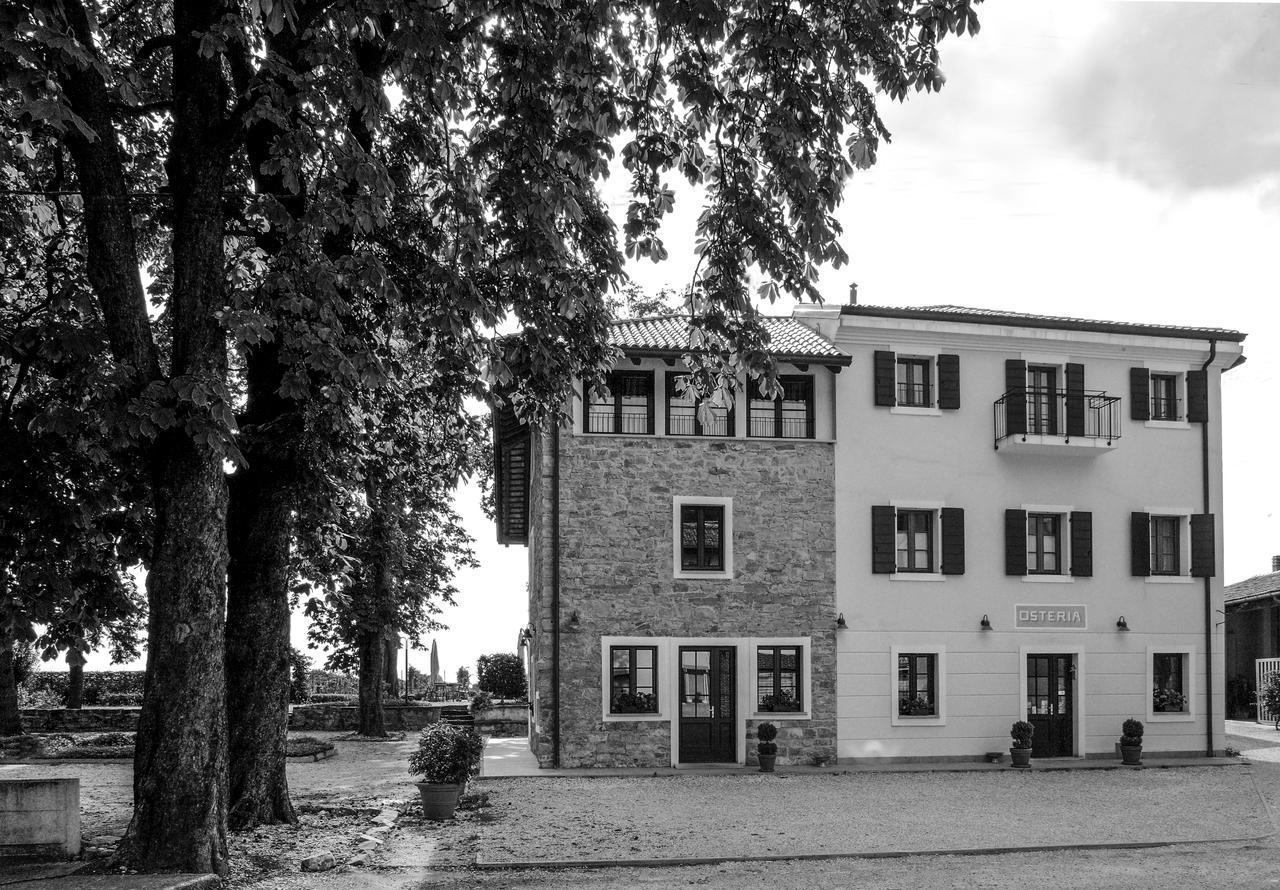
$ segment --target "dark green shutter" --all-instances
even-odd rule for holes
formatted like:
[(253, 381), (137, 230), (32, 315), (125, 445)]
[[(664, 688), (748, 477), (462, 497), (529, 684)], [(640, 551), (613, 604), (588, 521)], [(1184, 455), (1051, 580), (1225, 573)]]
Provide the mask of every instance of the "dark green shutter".
[(1070, 574), (1074, 577), (1091, 577), (1093, 573), (1092, 568), (1092, 513), (1085, 511), (1073, 511), (1070, 515), (1070, 533), (1071, 559)]
[(964, 510), (961, 508), (945, 507), (941, 509), (941, 573), (945, 575), (964, 575), (965, 569)]
[(1150, 374), (1146, 368), (1132, 367), (1130, 371), (1130, 411), (1131, 419), (1135, 421), (1150, 421)]
[(1150, 575), (1150, 514), (1143, 512), (1132, 512), (1131, 517), (1131, 575), (1144, 577)]
[(1066, 385), (1065, 411), (1066, 415), (1066, 433), (1068, 437), (1085, 435), (1084, 365), (1077, 363), (1067, 363), (1065, 367)]
[(1208, 376), (1207, 371), (1200, 370), (1188, 372), (1186, 380), (1187, 400), (1187, 418), (1189, 422), (1207, 423), (1209, 419), (1208, 390)]
[(1006, 509), (1005, 514), (1005, 574), (1013, 576), (1025, 575), (1027, 571), (1027, 518), (1026, 511), (1019, 509)]
[(1005, 389), (1006, 435), (1022, 435), (1026, 433), (1027, 426), (1026, 377), (1026, 362), (1018, 359), (1008, 359), (1005, 363), (1006, 372)]
[(879, 406), (896, 406), (895, 390), (896, 386), (896, 358), (894, 352), (878, 350), (874, 354), (873, 374), (874, 378), (874, 405)]
[(958, 410), (960, 406), (960, 379), (959, 356), (951, 354), (942, 354), (937, 357), (937, 364), (939, 385), (938, 404), (939, 408), (949, 410)]
[(879, 574), (890, 574), (896, 572), (896, 509), (891, 506), (872, 506), (872, 572)]
[(1213, 514), (1197, 514), (1190, 517), (1191, 548), (1190, 567), (1190, 575), (1196, 577), (1213, 577), (1216, 573), (1215, 518)]

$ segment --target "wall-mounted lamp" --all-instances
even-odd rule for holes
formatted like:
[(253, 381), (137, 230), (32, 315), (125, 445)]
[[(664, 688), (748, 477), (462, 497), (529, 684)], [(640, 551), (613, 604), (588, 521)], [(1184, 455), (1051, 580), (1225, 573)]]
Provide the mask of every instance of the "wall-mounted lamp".
[(571, 629), (577, 629), (580, 625), (580, 618), (577, 610), (575, 609), (570, 616), (567, 623), (567, 627)]
[(1122, 614), (1116, 622), (1116, 626), (1119, 631), (1128, 631), (1130, 629), (1124, 616)]
[(980, 627), (984, 630), (993, 630), (992, 625), (990, 620), (987, 614), (984, 614), (981, 619), (980, 623)]
[(847, 629), (848, 627), (847, 623), (844, 617), (842, 611), (838, 616), (836, 623), (836, 629)]

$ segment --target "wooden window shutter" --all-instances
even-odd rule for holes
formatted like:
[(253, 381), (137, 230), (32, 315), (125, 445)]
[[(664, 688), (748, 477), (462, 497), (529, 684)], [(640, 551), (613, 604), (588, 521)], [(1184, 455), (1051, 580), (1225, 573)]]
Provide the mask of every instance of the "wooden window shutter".
[(938, 388), (938, 407), (947, 410), (958, 410), (960, 406), (960, 364), (958, 355), (950, 354), (942, 354), (937, 356)]
[(1066, 433), (1068, 437), (1085, 435), (1084, 365), (1077, 363), (1067, 363), (1065, 367), (1066, 387), (1065, 412), (1066, 416)]
[(1020, 509), (1006, 509), (1005, 514), (1005, 574), (1012, 576), (1026, 575), (1027, 570), (1027, 512)]
[(964, 509), (944, 506), (941, 510), (941, 573), (945, 575), (964, 575), (965, 569)]
[(647, 434), (652, 435), (656, 433), (655, 415), (656, 413), (656, 398), (655, 375), (651, 372), (646, 376), (647, 401), (646, 405), (647, 417)]
[(1203, 578), (1212, 577), (1216, 574), (1215, 518), (1213, 514), (1197, 514), (1190, 517), (1191, 550), (1190, 565), (1190, 575)]
[(1150, 514), (1143, 512), (1132, 512), (1131, 517), (1131, 575), (1144, 577), (1150, 575)]
[(1188, 372), (1186, 379), (1187, 405), (1187, 418), (1189, 422), (1207, 423), (1209, 419), (1208, 390), (1208, 371), (1198, 370)]
[(1130, 371), (1130, 416), (1133, 421), (1150, 421), (1150, 374), (1146, 368), (1132, 367)]
[(1026, 377), (1026, 362), (1018, 359), (1008, 359), (1005, 363), (1006, 374), (1005, 387), (1006, 435), (1024, 435), (1027, 430)]
[(877, 350), (874, 354), (873, 376), (874, 380), (874, 405), (879, 406), (887, 406), (892, 407), (896, 405), (896, 357), (894, 352), (890, 351)]
[(896, 570), (896, 509), (891, 506), (872, 506), (872, 572), (878, 574), (893, 574)]
[(1092, 513), (1085, 511), (1073, 511), (1070, 515), (1070, 535), (1071, 559), (1070, 574), (1074, 577), (1091, 577), (1093, 573), (1092, 540)]

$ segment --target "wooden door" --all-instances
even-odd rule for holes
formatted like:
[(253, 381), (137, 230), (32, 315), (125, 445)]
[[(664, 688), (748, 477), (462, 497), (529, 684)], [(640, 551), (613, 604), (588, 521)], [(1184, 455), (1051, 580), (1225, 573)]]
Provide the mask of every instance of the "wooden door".
[(1032, 757), (1051, 757), (1072, 756), (1074, 752), (1074, 685), (1075, 673), (1074, 656), (1067, 654), (1032, 654), (1027, 656), (1027, 720), (1034, 726)]
[(737, 762), (735, 650), (731, 647), (680, 647), (680, 671), (679, 762)]

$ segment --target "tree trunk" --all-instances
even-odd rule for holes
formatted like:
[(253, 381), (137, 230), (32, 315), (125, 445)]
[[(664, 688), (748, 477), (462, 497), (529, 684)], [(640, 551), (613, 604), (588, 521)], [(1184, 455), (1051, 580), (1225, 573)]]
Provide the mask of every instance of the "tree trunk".
[(134, 815), (120, 849), (122, 860), (142, 870), (225, 874), (227, 867), (226, 838), (227, 794), (226, 712), (223, 657), (226, 562), (225, 517), (227, 495), (222, 457), (213, 450), (194, 445), (185, 435), (177, 432), (161, 436), (155, 486), (156, 524), (155, 553), (147, 581), (149, 607), (148, 646), (144, 699), (138, 729), (134, 768)]
[(20, 711), (18, 707), (16, 675), (14, 668), (14, 644), (12, 638), (2, 637), (0, 641), (0, 736), (11, 736), (24, 734)]
[(229, 760), (229, 827), (241, 830), (261, 824), (296, 823), (286, 776), (286, 752), (290, 679), (290, 611), (289, 598), (292, 489), (265, 455), (256, 455), (231, 478), (228, 529), (229, 554), (226, 659)]
[(385, 651), (383, 633), (372, 629), (361, 632), (358, 645), (359, 655), (359, 733), (364, 736), (387, 737), (383, 707), (384, 669)]
[(65, 702), (65, 707), (69, 709), (80, 709), (82, 705), (84, 678), (84, 659), (82, 654), (77, 650), (73, 648), (67, 651), (68, 677), (68, 684)]

